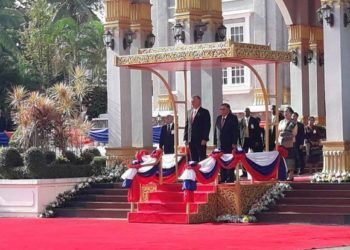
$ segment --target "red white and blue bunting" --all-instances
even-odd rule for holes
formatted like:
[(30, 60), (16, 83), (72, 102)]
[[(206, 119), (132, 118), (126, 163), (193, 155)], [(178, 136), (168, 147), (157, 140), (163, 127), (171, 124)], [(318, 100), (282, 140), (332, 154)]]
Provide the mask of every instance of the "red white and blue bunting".
[[(186, 202), (193, 202), (193, 193), (197, 188), (196, 183), (208, 184), (214, 182), (218, 175), (220, 168), (234, 169), (241, 164), (252, 177), (253, 181), (266, 181), (274, 179), (286, 180), (286, 163), (284, 159), (287, 155), (287, 151), (281, 146), (277, 151), (245, 154), (245, 151), (237, 150), (230, 154), (224, 154), (218, 150), (213, 151), (208, 158), (200, 162), (189, 162), (187, 165), (184, 157), (177, 158), (179, 169), (178, 167), (179, 179), (183, 181), (183, 189), (185, 193), (184, 198)], [(149, 155), (146, 151), (142, 151), (135, 156), (136, 160), (130, 165), (128, 170), (121, 176), (124, 180), (123, 187), (129, 188), (128, 200), (131, 202), (138, 202), (140, 197), (140, 184), (145, 184), (153, 182), (158, 183), (160, 178), (159, 167), (160, 158), (162, 162), (163, 183), (171, 183), (176, 181), (175, 158), (175, 154), (163, 155), (161, 150), (157, 150)]]

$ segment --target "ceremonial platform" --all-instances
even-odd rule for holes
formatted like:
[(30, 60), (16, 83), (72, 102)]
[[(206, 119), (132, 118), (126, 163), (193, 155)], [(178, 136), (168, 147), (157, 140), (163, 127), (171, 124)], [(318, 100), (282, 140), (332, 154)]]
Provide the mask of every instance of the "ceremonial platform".
[[(214, 222), (218, 216), (227, 214), (236, 215), (241, 215), (248, 212), (252, 205), (279, 179), (284, 180), (286, 175), (286, 167), (284, 159), (284, 152), (282, 148), (278, 151), (246, 154), (242, 151), (236, 151), (231, 154), (224, 154), (216, 149), (208, 158), (200, 162), (185, 162), (185, 156), (179, 156), (175, 162), (175, 155), (163, 155), (160, 149), (149, 154), (145, 151), (139, 152), (127, 171), (121, 176), (124, 181), (123, 186), (128, 188), (128, 200), (131, 204), (131, 211), (128, 215), (129, 222), (170, 223), (180, 223), (185, 224)], [(234, 184), (218, 184), (218, 176), (221, 168), (236, 169), (236, 180)], [(248, 181), (239, 181), (239, 170), (242, 165), (253, 178)]]
[(220, 184), (198, 185), (197, 189), (194, 193), (194, 201), (189, 204), (189, 211), (186, 211), (187, 204), (184, 200), (184, 196), (181, 183), (167, 184), (160, 185), (152, 184), (142, 185), (141, 191), (142, 195), (141, 201), (137, 205), (138, 211), (128, 213), (128, 222), (157, 223), (191, 224), (200, 223), (214, 222), (218, 216), (228, 214), (238, 214), (247, 212), (255, 201), (263, 195), (274, 183), (261, 183), (251, 184), (250, 181), (240, 184)]

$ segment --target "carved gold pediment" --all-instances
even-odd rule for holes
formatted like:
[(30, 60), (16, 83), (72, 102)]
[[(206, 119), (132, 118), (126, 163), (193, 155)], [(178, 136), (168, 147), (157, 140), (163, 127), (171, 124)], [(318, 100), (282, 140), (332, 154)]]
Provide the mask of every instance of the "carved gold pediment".
[(180, 62), (185, 62), (218, 59), (226, 59), (249, 60), (253, 64), (262, 64), (272, 62), (290, 62), (292, 57), (291, 52), (277, 51), (271, 50), (270, 46), (262, 45), (239, 43), (234, 43), (230, 41), (224, 41), (226, 42), (204, 43), (200, 44), (182, 45), (169, 47), (165, 47), (146, 49), (140, 49), (138, 54), (122, 56), (116, 56), (115, 65), (118, 66), (136, 66), (146, 64)]

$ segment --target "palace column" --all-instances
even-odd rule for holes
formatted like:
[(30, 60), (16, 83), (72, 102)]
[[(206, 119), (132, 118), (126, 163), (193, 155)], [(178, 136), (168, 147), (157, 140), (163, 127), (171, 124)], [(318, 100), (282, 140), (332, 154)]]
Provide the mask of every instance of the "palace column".
[[(195, 43), (194, 38), (194, 33), (196, 25), (200, 23), (202, 14), (201, 6), (201, 0), (175, 0), (175, 20), (183, 25), (185, 36), (184, 42), (179, 41), (175, 42), (175, 46), (180, 46), (183, 44), (191, 44)], [(191, 106), (191, 97), (195, 95), (201, 96), (202, 93), (201, 88), (201, 71), (198, 69), (188, 69), (187, 76), (187, 104), (189, 109)], [(176, 83), (176, 89), (177, 99), (182, 102), (185, 98), (184, 79), (184, 74), (182, 71), (178, 71), (175, 73)], [(180, 128), (185, 126), (186, 115), (187, 113), (184, 105), (181, 104), (177, 106), (178, 108), (178, 119)], [(182, 144), (183, 140), (183, 130), (179, 130), (179, 143)]]
[[(132, 136), (132, 147), (152, 148), (152, 81), (150, 72), (137, 70), (131, 70), (131, 107), (132, 109), (131, 114), (132, 122), (131, 126)], [(134, 34), (134, 39), (130, 47), (131, 54), (137, 54), (140, 48), (145, 48), (147, 38), (152, 32), (151, 9), (151, 5), (149, 0), (140, 0), (130, 5), (131, 11), (131, 29)]]
[(309, 87), (310, 109), (310, 116), (314, 116), (317, 120), (317, 123), (324, 125), (325, 123), (325, 93), (324, 78), (323, 55), (323, 31), (322, 27), (310, 27), (310, 48), (309, 52), (313, 51), (312, 52), (312, 59), (309, 55), (309, 68)]
[(294, 110), (300, 114), (305, 120), (309, 115), (309, 74), (308, 63), (304, 61), (304, 57), (309, 49), (309, 45), (310, 27), (302, 25), (289, 25), (289, 40), (288, 49), (296, 54), (296, 58), (290, 65), (290, 75), (291, 97), (291, 105)]
[[(202, 104), (205, 108), (209, 110), (211, 116), (211, 120), (212, 128), (209, 135), (210, 140), (208, 143), (209, 147), (213, 145), (213, 139), (214, 129), (213, 127), (216, 121), (216, 116), (218, 115), (218, 111), (219, 107), (223, 100), (222, 75), (222, 68), (208, 68), (206, 69), (202, 69), (201, 73), (201, 77), (202, 81), (201, 88)], [(221, 0), (213, 0), (209, 1), (203, 0), (201, 2), (203, 11), (202, 22), (207, 24), (206, 30), (203, 37), (203, 42), (208, 43), (215, 42), (217, 31), (219, 26), (223, 24), (222, 7)]]
[(325, 89), (326, 95), (325, 99), (327, 119), (326, 118), (327, 140), (324, 144), (323, 150), (324, 160), (323, 172), (346, 172), (350, 171), (350, 114), (349, 110), (350, 104), (350, 90), (349, 86), (350, 76), (350, 71), (349, 67), (350, 63), (350, 27), (349, 23), (345, 28), (344, 21), (344, 14), (347, 8), (350, 7), (350, 0), (337, 0), (329, 1), (321, 0), (322, 4), (327, 4), (333, 8), (332, 13), (334, 16), (334, 22), (333, 26), (327, 23), (326, 19), (323, 19), (325, 69)]
[(114, 48), (107, 48), (107, 85), (108, 107), (109, 147), (106, 152), (116, 149), (114, 148), (126, 148), (131, 147), (131, 104), (130, 99), (131, 95), (130, 82), (130, 70), (125, 69), (114, 66), (115, 55), (125, 55), (129, 54), (129, 49), (123, 49), (123, 39), (125, 34), (130, 28), (130, 6), (128, 0), (105, 0), (105, 8), (106, 18), (105, 29), (112, 32), (114, 40)]

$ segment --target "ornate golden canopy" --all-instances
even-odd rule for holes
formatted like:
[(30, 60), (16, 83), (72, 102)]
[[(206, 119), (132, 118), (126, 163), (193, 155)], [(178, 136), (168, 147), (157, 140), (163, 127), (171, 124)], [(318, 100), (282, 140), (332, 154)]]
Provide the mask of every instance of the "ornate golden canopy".
[(277, 51), (271, 50), (270, 46), (240, 43), (234, 43), (229, 40), (224, 42), (207, 43), (186, 45), (179, 45), (175, 46), (145, 49), (139, 49), (138, 54), (122, 56), (116, 56), (115, 61), (115, 65), (120, 67), (139, 68), (145, 67), (154, 69), (171, 71), (180, 70), (188, 70), (196, 68), (204, 68), (213, 67), (218, 68), (231, 67), (236, 59), (238, 65), (242, 61), (251, 65), (275, 63), (286, 63), (291, 61), (292, 57), (291, 52)]

